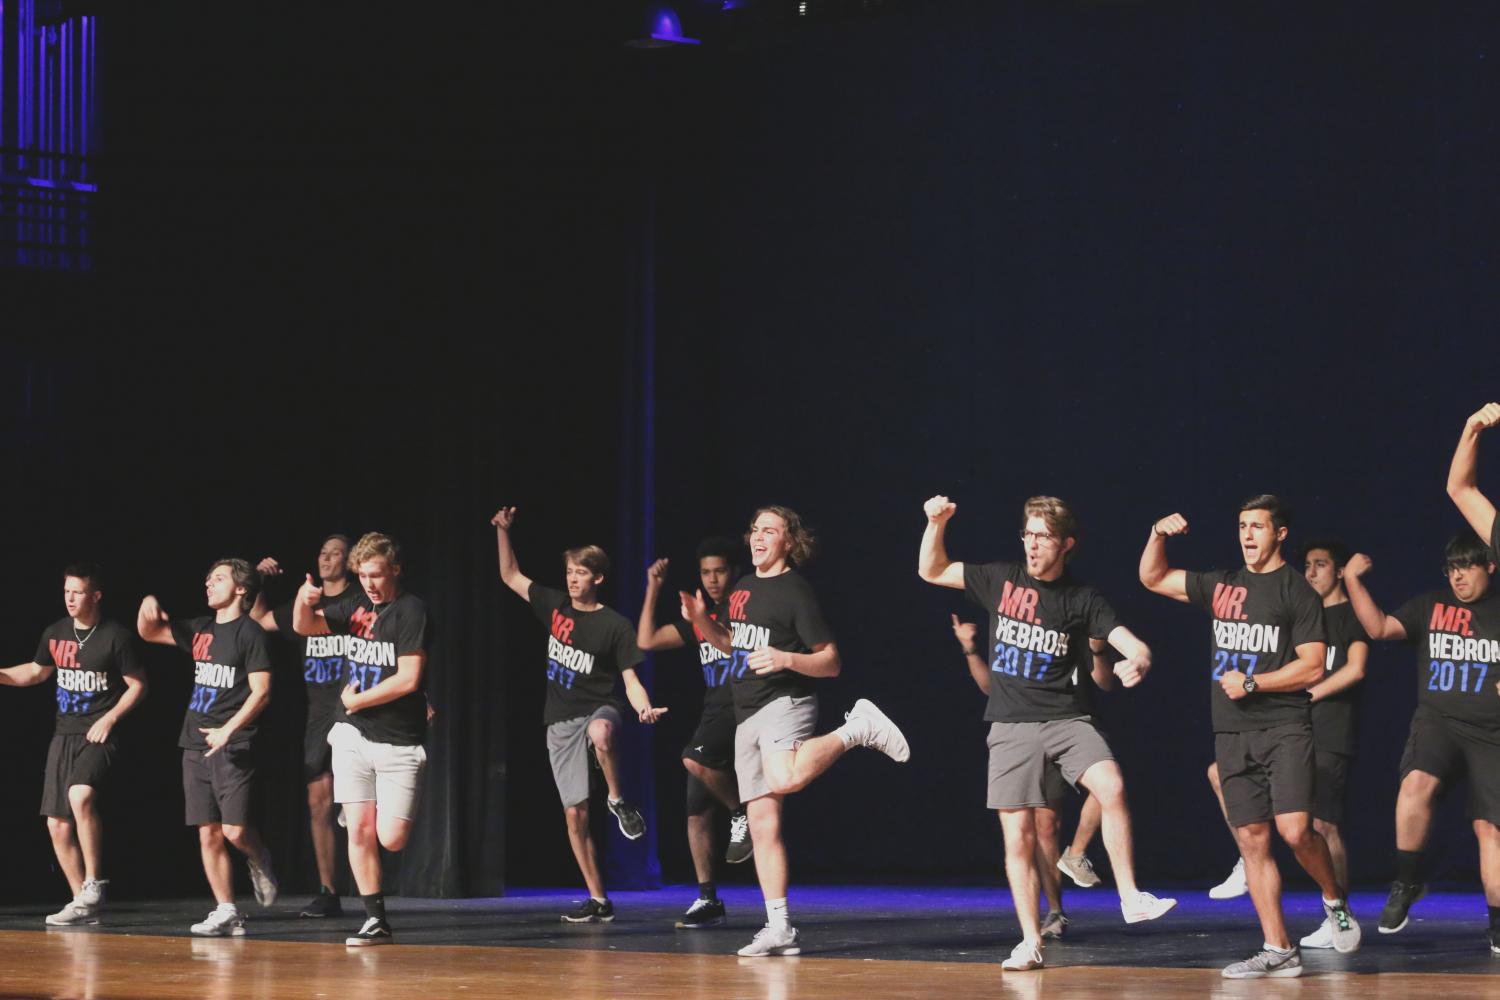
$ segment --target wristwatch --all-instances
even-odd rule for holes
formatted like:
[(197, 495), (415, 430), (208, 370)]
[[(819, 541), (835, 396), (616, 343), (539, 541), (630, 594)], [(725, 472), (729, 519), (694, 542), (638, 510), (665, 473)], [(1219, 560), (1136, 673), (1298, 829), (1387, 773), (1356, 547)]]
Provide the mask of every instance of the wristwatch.
[(1254, 694), (1258, 688), (1258, 684), (1253, 676), (1246, 675), (1242, 683), (1243, 692), (1247, 695)]

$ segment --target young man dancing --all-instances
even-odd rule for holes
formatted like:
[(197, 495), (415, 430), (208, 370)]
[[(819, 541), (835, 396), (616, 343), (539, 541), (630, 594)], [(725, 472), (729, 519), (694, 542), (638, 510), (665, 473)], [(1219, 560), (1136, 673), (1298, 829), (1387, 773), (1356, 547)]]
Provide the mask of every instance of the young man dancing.
[(759, 880), (767, 909), (767, 923), (738, 954), (745, 957), (800, 954), (799, 934), (791, 924), (787, 900), (787, 857), (781, 830), (783, 798), (806, 787), (855, 745), (877, 749), (900, 763), (910, 758), (908, 744), (897, 726), (867, 699), (857, 700), (841, 728), (814, 738), (818, 705), (814, 679), (837, 676), (841, 668), (839, 653), (812, 588), (795, 568), (812, 555), (814, 539), (795, 511), (785, 506), (768, 506), (755, 511), (746, 539), (754, 572), (738, 580), (726, 598), (727, 622), (713, 619), (702, 593), (679, 595), (691, 621), (706, 641), (733, 659), (730, 672), (736, 721), (735, 766), (739, 795), (746, 805)]
[(622, 796), (613, 737), (624, 721), (614, 696), (616, 677), (622, 679), (628, 699), (641, 723), (653, 723), (668, 710), (654, 707), (634, 668), (644, 659), (627, 619), (598, 601), (599, 589), (609, 571), (608, 557), (600, 547), (589, 545), (564, 552), (566, 592), (536, 584), (520, 571), (510, 537), (517, 509), (503, 506), (491, 519), (496, 531), (499, 573), (506, 586), (529, 603), (536, 617), (548, 628), (548, 684), (544, 715), (551, 766), (563, 807), (569, 842), (590, 896), (576, 909), (560, 916), (569, 923), (600, 923), (614, 920), (589, 824), (589, 748), (593, 751), (607, 786), (607, 804), (623, 835), (634, 841), (645, 834), (645, 820)]
[[(301, 917), (318, 918), (343, 915), (339, 895), (335, 889), (336, 829), (333, 795), (332, 752), (327, 738), (341, 711), (340, 698), (345, 685), (344, 635), (296, 636), (293, 628), (294, 600), (269, 610), (262, 590), (250, 614), (265, 631), (279, 633), (302, 647), (307, 712), (304, 730), (303, 778), (306, 784), (310, 831), (320, 883), (318, 894), (299, 912)], [(318, 610), (340, 598), (348, 589), (349, 538), (338, 533), (325, 537), (316, 560), (321, 592)], [(280, 576), (283, 571), (277, 559), (267, 557), (256, 566), (263, 577)]]
[(299, 636), (346, 635), (343, 652), (347, 683), (341, 694), (338, 718), (329, 731), (334, 801), (344, 809), (351, 868), (367, 914), (362, 927), (344, 943), (352, 947), (390, 944), (394, 937), (385, 913), (380, 850), (401, 851), (410, 840), (426, 758), (427, 705), (424, 688), (429, 631), (426, 603), (401, 587), (402, 558), (399, 544), (387, 535), (371, 532), (361, 537), (348, 557), (360, 583), (329, 603), (309, 574), (293, 606), (292, 627)]
[[(1024, 504), (1021, 534), (1026, 562), (970, 564), (949, 559), (943, 538), (957, 505), (945, 496), (934, 496), (924, 504), (927, 523), (919, 550), (918, 574), (929, 583), (961, 590), (991, 616), (986, 643), (990, 766), (987, 806), (998, 812), (1005, 844), (1007, 876), (1023, 937), (1001, 968), (1021, 972), (1043, 966), (1038, 897), (1040, 885), (1037, 811), (1050, 807), (1045, 778), (1054, 765), (1069, 784), (1082, 787), (1099, 799), (1106, 847), (1116, 878), (1124, 918), (1128, 924), (1158, 918), (1176, 903), (1139, 890), (1134, 878), (1130, 820), (1122, 773), (1095, 725), (1081, 689), (1094, 669), (1093, 641), (1110, 643), (1126, 658), (1115, 669), (1127, 687), (1136, 685), (1150, 668), (1150, 649), (1122, 624), (1098, 590), (1075, 582), (1066, 573), (1066, 563), (1077, 544), (1076, 518), (1066, 504), (1055, 497), (1035, 496)], [(1055, 851), (1055, 815), (1048, 818)]]
[(30, 687), (55, 675), (57, 710), (54, 733), (47, 753), (41, 810), (61, 869), (74, 898), (58, 912), (45, 917), (47, 926), (98, 924), (107, 880), (100, 878), (102, 851), (102, 823), (98, 808), (98, 794), (105, 785), (119, 749), (113, 736), (115, 725), (143, 699), (148, 685), (132, 635), (116, 622), (101, 620), (102, 574), (95, 564), (78, 564), (64, 570), (64, 600), (67, 616), (44, 630), (32, 662), (0, 670), (0, 686)]
[(1244, 566), (1230, 571), (1194, 572), (1169, 567), (1165, 539), (1188, 532), (1188, 521), (1176, 512), (1153, 523), (1141, 560), (1138, 575), (1149, 591), (1200, 607), (1212, 614), (1211, 697), (1216, 761), (1226, 812), (1243, 857), (1250, 894), (1262, 926), (1264, 947), (1248, 959), (1224, 968), (1224, 978), (1295, 977), (1302, 973), (1301, 955), (1288, 936), (1280, 901), (1281, 879), (1271, 851), (1271, 822), (1320, 888), (1335, 950), (1346, 953), (1358, 948), (1361, 932), (1334, 871), (1327, 844), (1311, 823), (1316, 777), (1315, 752), (1306, 689), (1322, 678), (1327, 657), (1321, 601), (1306, 580), (1288, 565), (1280, 552), (1288, 532), (1289, 512), (1275, 495), (1259, 495), (1244, 501), (1239, 511), (1238, 532)]
[[(725, 907), (717, 895), (713, 872), (714, 839), (713, 818), (715, 800), (730, 812), (730, 840), (725, 860), (730, 864), (745, 862), (753, 852), (746, 813), (740, 803), (733, 769), (735, 722), (729, 676), (732, 660), (703, 639), (688, 620), (675, 616), (671, 624), (656, 626), (656, 608), (668, 567), (667, 559), (659, 559), (648, 569), (646, 591), (637, 628), (637, 644), (644, 652), (693, 646), (697, 650), (705, 684), (703, 707), (697, 728), (680, 755), (687, 775), (686, 809), (688, 842), (701, 893), (676, 926), (686, 930), (721, 925), (725, 918)], [(709, 617), (724, 621), (723, 599), (738, 576), (738, 543), (728, 538), (710, 538), (700, 542), (696, 553), (701, 586), (713, 608)]]
[(202, 921), (191, 926), (191, 933), (202, 936), (243, 936), (245, 919), (235, 904), (227, 841), (246, 856), (257, 903), (269, 907), (276, 899), (277, 887), (268, 850), (251, 821), (254, 763), (251, 743), (256, 731), (254, 721), (270, 702), (271, 666), (266, 633), (247, 615), (260, 585), (259, 574), (243, 559), (224, 559), (211, 564), (205, 583), (207, 605), (214, 614), (179, 622), (171, 621), (154, 596), (144, 598), (138, 612), (138, 632), (145, 641), (179, 647), (195, 660), (195, 684), (180, 734), (186, 823), (197, 828), (205, 873), (218, 906)]

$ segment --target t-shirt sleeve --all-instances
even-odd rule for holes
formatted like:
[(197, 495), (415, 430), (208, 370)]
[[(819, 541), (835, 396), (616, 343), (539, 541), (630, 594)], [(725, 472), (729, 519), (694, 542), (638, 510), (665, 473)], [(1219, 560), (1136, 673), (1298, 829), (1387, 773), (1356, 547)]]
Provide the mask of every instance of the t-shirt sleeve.
[(129, 632), (122, 628), (119, 633), (118, 644), (116, 651), (119, 669), (122, 675), (143, 675), (145, 671), (144, 665), (141, 659), (139, 646), (134, 637)]
[(1345, 616), (1344, 633), (1343, 639), (1346, 649), (1357, 643), (1369, 644), (1370, 638), (1357, 616), (1351, 612)]
[(1212, 610), (1212, 574), (1198, 571), (1185, 571), (1185, 590), (1190, 604), (1206, 610)]
[(544, 626), (550, 626), (552, 611), (561, 607), (566, 599), (566, 593), (543, 585), (533, 581), (528, 592), (528, 597), (533, 613)]
[(992, 563), (986, 564), (964, 563), (965, 596), (972, 602), (990, 612), (994, 611), (998, 604), (999, 568), (1001, 564)]
[(357, 592), (351, 588), (337, 598), (316, 609), (322, 613), (326, 625), (331, 633), (340, 634), (348, 632), (352, 614), (357, 604)]
[(1088, 634), (1091, 639), (1106, 639), (1121, 623), (1114, 609), (1099, 591), (1090, 589), (1087, 611)]
[(699, 641), (692, 623), (679, 616), (670, 624), (675, 630), (685, 646), (696, 646)]
[(289, 601), (273, 609), (271, 615), (281, 635), (290, 638), (296, 634), (293, 625), (293, 602)]
[(1293, 649), (1302, 644), (1327, 641), (1327, 631), (1325, 627), (1322, 604), (1316, 592), (1299, 577), (1294, 582), (1300, 585), (1292, 587), (1293, 614), (1292, 645)]
[(193, 649), (193, 637), (196, 630), (197, 620), (182, 621), (174, 620), (169, 622), (169, 630), (172, 638), (177, 647), (191, 654)]
[(819, 602), (811, 587), (805, 585), (805, 581), (798, 596), (793, 619), (795, 630), (800, 640), (810, 648), (815, 648), (819, 645), (834, 642), (834, 636), (824, 616)]
[(246, 673), (271, 671), (271, 661), (269, 637), (261, 627), (252, 621), (247, 621), (246, 625), (241, 631), (244, 645), (243, 654)]
[(1431, 615), (1432, 599), (1429, 594), (1410, 599), (1398, 608), (1392, 615), (1404, 628), (1407, 640), (1414, 642), (1420, 640), (1427, 630)]
[(1490, 557), (1492, 561), (1500, 562), (1500, 514), (1497, 514), (1492, 523), (1492, 528), (1490, 540)]
[(50, 637), (45, 631), (40, 638), (33, 662), (43, 667), (56, 667), (55, 661), (52, 655)]
[(398, 624), (396, 638), (396, 652), (398, 656), (426, 652), (429, 629), (427, 612), (425, 606), (415, 604), (405, 610)]
[(634, 632), (623, 619), (618, 624), (613, 644), (616, 661), (620, 670), (630, 669), (641, 663), (644, 659), (644, 655), (637, 645)]

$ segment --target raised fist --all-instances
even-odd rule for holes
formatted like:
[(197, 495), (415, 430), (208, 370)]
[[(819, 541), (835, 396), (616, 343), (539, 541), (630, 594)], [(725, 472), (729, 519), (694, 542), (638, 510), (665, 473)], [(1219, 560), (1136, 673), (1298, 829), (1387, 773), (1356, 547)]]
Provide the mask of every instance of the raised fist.
[(647, 580), (648, 584), (660, 585), (664, 582), (670, 560), (664, 558), (655, 560), (648, 568), (647, 573)]
[(1152, 529), (1157, 535), (1166, 536), (1176, 536), (1188, 533), (1189, 527), (1186, 518), (1177, 512), (1157, 520)]
[(1342, 570), (1343, 578), (1346, 580), (1359, 578), (1371, 569), (1373, 565), (1371, 558), (1363, 553), (1354, 553), (1348, 560)]
[(257, 564), (256, 569), (264, 576), (278, 576), (284, 572), (276, 559), (272, 557), (266, 557)]
[(939, 524), (944, 523), (956, 513), (956, 503), (952, 502), (945, 496), (939, 495), (931, 498), (924, 503), (924, 511), (929, 521)]
[(501, 507), (491, 519), (491, 522), (497, 529), (509, 531), (514, 522), (516, 514), (516, 507)]
[(1470, 430), (1478, 433), (1500, 424), (1500, 403), (1491, 402), (1487, 404), (1468, 418), (1467, 425)]

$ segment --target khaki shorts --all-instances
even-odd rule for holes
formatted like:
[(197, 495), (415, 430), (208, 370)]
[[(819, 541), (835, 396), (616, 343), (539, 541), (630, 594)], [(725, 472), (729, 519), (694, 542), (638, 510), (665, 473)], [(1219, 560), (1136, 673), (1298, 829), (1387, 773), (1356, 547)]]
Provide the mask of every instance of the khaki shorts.
[(793, 750), (797, 744), (811, 737), (815, 732), (819, 706), (815, 694), (800, 697), (783, 696), (758, 710), (754, 715), (738, 724), (735, 733), (735, 769), (741, 802), (747, 802), (772, 793), (764, 771), (764, 755), (776, 752)]
[(415, 818), (418, 795), (427, 758), (425, 748), (420, 745), (397, 745), (367, 740), (351, 723), (340, 722), (333, 725), (327, 738), (332, 751), (333, 793), (336, 803), (375, 802), (379, 815), (407, 820)]

